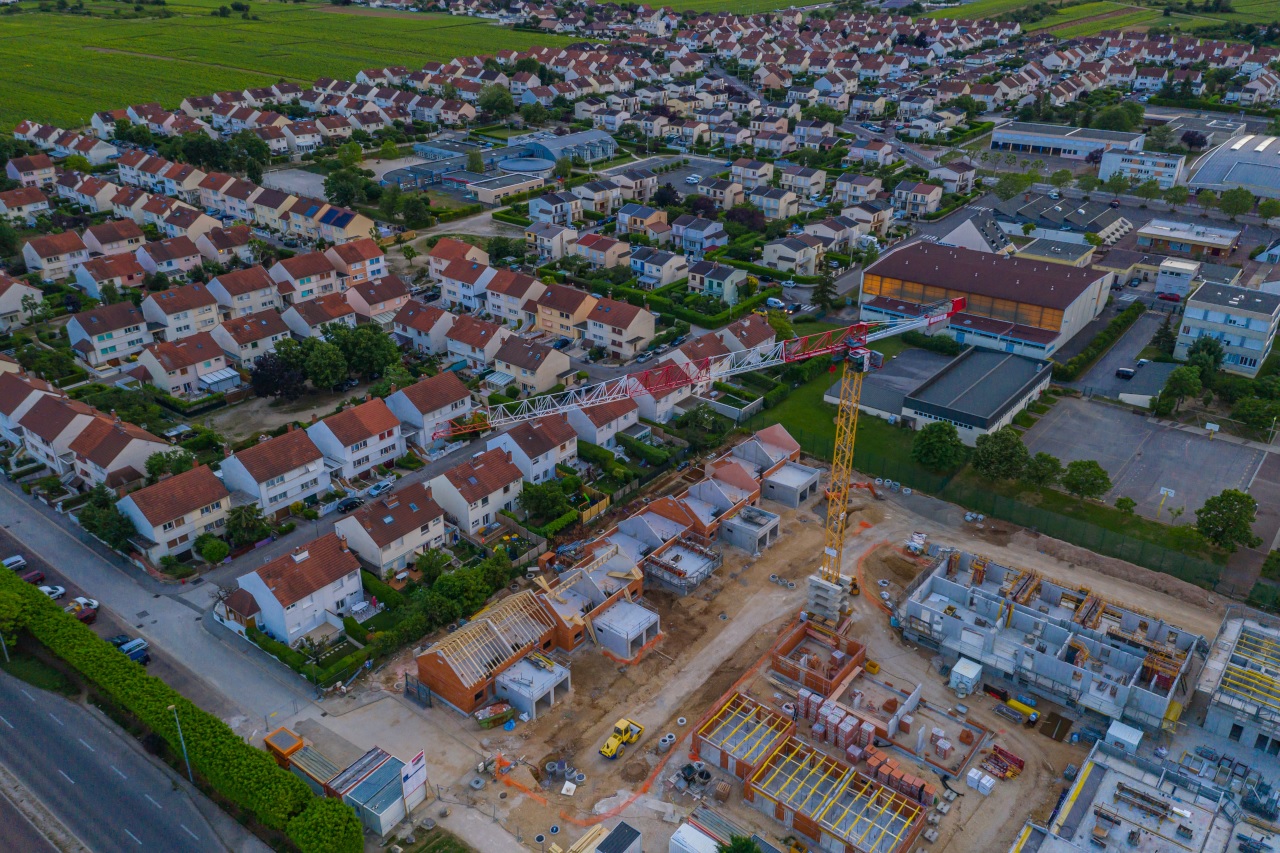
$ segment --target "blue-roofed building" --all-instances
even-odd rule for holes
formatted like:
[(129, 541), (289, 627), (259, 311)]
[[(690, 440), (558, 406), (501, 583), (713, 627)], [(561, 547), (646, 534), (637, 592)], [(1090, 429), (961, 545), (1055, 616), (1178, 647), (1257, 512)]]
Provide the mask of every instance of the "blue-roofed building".
[[(566, 157), (582, 162), (591, 163), (613, 159), (616, 154), (617, 144), (611, 134), (598, 130), (589, 130), (559, 136), (549, 132), (538, 132), (508, 139), (508, 150), (504, 156), (531, 156), (554, 161)], [(527, 153), (516, 155), (510, 149), (525, 148)]]

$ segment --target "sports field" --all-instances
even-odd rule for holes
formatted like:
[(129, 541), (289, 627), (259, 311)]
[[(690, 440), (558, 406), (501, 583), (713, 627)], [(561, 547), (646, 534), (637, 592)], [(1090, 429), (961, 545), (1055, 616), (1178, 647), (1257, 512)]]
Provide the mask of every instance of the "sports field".
[[(168, 0), (175, 17), (124, 19), (33, 12), (0, 16), (0, 130), (8, 130), (25, 117), (66, 126), (84, 125), (93, 111), (153, 100), (171, 107), (187, 95), (264, 85), (283, 79), (306, 84), (321, 76), (352, 76), (362, 68), (395, 65), (420, 68), (423, 62), (532, 46), (572, 44), (573, 39), (498, 28), (486, 21), (455, 16), (380, 14), (317, 3), (251, 3), (251, 13), (261, 20), (243, 20), (237, 12), (225, 19), (208, 14), (222, 4), (219, 0)], [(87, 0), (93, 11), (131, 10), (131, 6), (106, 0)]]

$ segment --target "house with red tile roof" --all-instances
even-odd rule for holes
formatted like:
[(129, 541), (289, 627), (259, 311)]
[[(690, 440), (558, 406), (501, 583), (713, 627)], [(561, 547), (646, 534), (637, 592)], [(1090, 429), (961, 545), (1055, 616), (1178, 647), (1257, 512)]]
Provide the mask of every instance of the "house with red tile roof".
[(208, 466), (202, 465), (125, 495), (115, 506), (133, 522), (137, 534), (132, 541), (151, 562), (155, 563), (165, 556), (181, 556), (190, 551), (196, 538), (205, 533), (221, 535), (225, 526), (226, 515), (231, 503), (228, 490)]
[(395, 391), (386, 398), (387, 405), (400, 421), (407, 440), (421, 447), (431, 447), (437, 444), (436, 433), (447, 428), (450, 421), (468, 418), (472, 410), (472, 397), (470, 392), (453, 371), (443, 371), (435, 376), (422, 378), (412, 385)]
[(229, 489), (251, 497), (261, 509), (265, 516), (278, 518), (288, 513), (291, 504), (310, 500), (331, 490), (331, 478), (320, 450), (305, 430), (295, 429), (291, 423), (288, 430), (282, 435), (265, 439), (226, 458), (221, 465), (222, 479)]
[[(247, 623), (292, 646), (313, 630), (325, 625), (341, 628), (343, 617), (351, 614), (353, 608), (366, 600), (360, 580), (360, 562), (356, 555), (336, 533), (330, 533), (304, 544), (237, 579), (238, 591), (219, 604), (218, 621), (240, 632)], [(249, 600), (239, 596), (240, 592), (248, 593)]]
[(468, 534), (475, 534), (494, 522), (500, 509), (513, 510), (523, 484), (523, 475), (508, 453), (500, 449), (489, 449), (433, 478), (431, 485), (432, 495), (459, 529)]
[(352, 480), (369, 473), (375, 466), (389, 464), (406, 453), (405, 441), (399, 421), (382, 399), (367, 397), (365, 401), (310, 425), (306, 431), (324, 455), (331, 475)]

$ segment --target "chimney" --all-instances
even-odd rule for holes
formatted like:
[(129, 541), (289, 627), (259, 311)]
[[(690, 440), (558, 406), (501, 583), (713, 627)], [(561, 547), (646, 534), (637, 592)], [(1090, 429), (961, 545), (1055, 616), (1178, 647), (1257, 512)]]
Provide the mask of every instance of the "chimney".
[(316, 413), (312, 413), (311, 418), (311, 423), (314, 424), (318, 422), (318, 416)]
[(370, 392), (366, 392), (364, 400), (366, 402), (371, 402), (373, 398), (372, 399), (372, 395)]
[(224, 458), (229, 458), (233, 455), (233, 451), (232, 447), (229, 443), (223, 445)]
[(389, 387), (389, 394), (394, 394), (398, 389), (397, 385), (393, 382)]
[(289, 422), (286, 426), (286, 432), (290, 432), (294, 431), (295, 427), (295, 422)]

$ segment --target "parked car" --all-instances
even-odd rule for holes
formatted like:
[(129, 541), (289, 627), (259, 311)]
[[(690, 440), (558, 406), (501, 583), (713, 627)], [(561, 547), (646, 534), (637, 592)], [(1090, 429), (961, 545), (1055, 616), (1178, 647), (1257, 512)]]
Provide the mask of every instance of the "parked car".
[(107, 638), (107, 642), (118, 648), (131, 641), (131, 638), (125, 634), (120, 634)]
[(647, 351), (641, 354), (635, 359), (636, 363), (645, 363), (651, 360), (655, 357), (655, 353), (652, 351)]
[(786, 306), (783, 301), (775, 297), (768, 297), (765, 304), (769, 308), (783, 310)]
[(3, 567), (16, 573), (27, 566), (25, 558), (19, 555), (15, 555), (4, 559), (2, 563)]
[(73, 605), (69, 605), (64, 609), (84, 624), (91, 624), (96, 620), (98, 612), (96, 608), (85, 607)]
[(1140, 286), (1141, 282), (1141, 277), (1133, 277), (1128, 282), (1127, 286), (1131, 288), (1136, 288)]
[(145, 666), (150, 662), (149, 645), (145, 639), (139, 638), (129, 640), (118, 646), (118, 649), (132, 660)]
[(390, 480), (384, 480), (371, 487), (366, 493), (369, 498), (377, 497), (392, 490), (394, 482)]
[(1120, 207), (1120, 203), (1118, 199), (1114, 199), (1108, 204), (1112, 209), (1116, 209)]
[(1119, 378), (1126, 380), (1131, 380), (1136, 375), (1136, 371), (1134, 368), (1124, 367), (1120, 367), (1115, 371), (1115, 375)]
[(43, 584), (45, 580), (45, 576), (43, 572), (39, 570), (33, 570), (21, 575), (22, 580), (28, 583), (35, 585)]
[(340, 514), (344, 514), (356, 509), (363, 505), (365, 501), (362, 498), (353, 496), (345, 498), (338, 503), (337, 510)]
[(99, 608), (99, 603), (97, 600), (78, 595), (67, 607), (69, 609), (73, 607), (81, 607), (95, 610)]
[(702, 176), (698, 174), (691, 174), (684, 179), (684, 182), (689, 185), (694, 185), (698, 184), (702, 180)]
[(1161, 293), (1157, 295), (1158, 299), (1171, 302), (1178, 303), (1181, 301), (1181, 296), (1173, 293)]
[(37, 588), (42, 592), (54, 600), (57, 600), (65, 596), (66, 592), (65, 587), (55, 585), (51, 586), (47, 585), (42, 585)]

